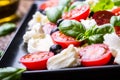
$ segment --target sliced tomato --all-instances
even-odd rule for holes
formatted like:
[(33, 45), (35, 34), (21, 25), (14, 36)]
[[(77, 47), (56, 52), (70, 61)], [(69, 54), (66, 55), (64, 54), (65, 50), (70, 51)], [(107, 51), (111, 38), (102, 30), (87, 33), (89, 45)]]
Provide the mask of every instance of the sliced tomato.
[(99, 11), (93, 14), (93, 19), (95, 19), (95, 21), (96, 21), (98, 25), (102, 25), (108, 23), (110, 23), (110, 19), (114, 14), (112, 12), (108, 11)]
[(80, 53), (79, 51), (81, 58), (81, 64), (84, 66), (99, 66), (107, 64), (110, 60), (112, 55), (111, 54), (111, 53), (107, 45), (103, 44), (95, 44), (88, 46), (80, 50)]
[(55, 28), (56, 26), (57, 28), (57, 25), (53, 23), (46, 23), (43, 27), (43, 29), (46, 34), (50, 34), (51, 30)]
[(67, 36), (62, 33), (58, 31), (53, 33), (52, 34), (51, 36), (53, 41), (57, 44), (61, 45), (63, 47), (61, 48), (66, 48), (71, 44), (73, 44), (75, 46), (80, 46), (80, 42), (77, 41), (73, 38), (69, 36)]
[(27, 69), (33, 70), (37, 70), (46, 69), (46, 65), (47, 61), (50, 57), (54, 56), (54, 53), (45, 51), (41, 51), (41, 52), (30, 53), (25, 55), (26, 56), (21, 57), (20, 62), (24, 65), (25, 65)]
[(60, 0), (48, 0), (46, 1), (41, 4), (40, 3), (39, 9), (41, 10), (45, 10), (46, 8), (53, 7), (58, 5), (58, 1)]
[(118, 7), (114, 9), (113, 8), (112, 13), (114, 13), (114, 15), (119, 16), (120, 14), (120, 7)]
[(65, 19), (69, 19), (74, 20), (72, 19), (79, 21), (82, 19), (86, 19), (89, 15), (90, 11), (90, 7), (88, 5), (84, 5), (82, 6), (81, 6), (72, 10), (68, 12), (63, 14), (62, 18)]
[(118, 36), (120, 36), (120, 26), (115, 26), (114, 29), (115, 27), (115, 31)]

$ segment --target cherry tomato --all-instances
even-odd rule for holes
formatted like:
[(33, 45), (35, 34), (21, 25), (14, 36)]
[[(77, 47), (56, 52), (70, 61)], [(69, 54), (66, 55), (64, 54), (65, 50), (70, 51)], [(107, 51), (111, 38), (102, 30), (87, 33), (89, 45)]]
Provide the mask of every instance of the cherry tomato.
[(53, 54), (55, 53), (45, 51), (41, 51), (41, 52), (30, 53), (25, 55), (26, 56), (21, 57), (20, 62), (24, 65), (25, 65), (27, 69), (34, 70), (40, 70), (38, 69), (42, 70), (40, 69), (46, 69), (46, 63), (49, 58), (55, 55)]
[(40, 11), (41, 10), (45, 10), (45, 9), (50, 7), (57, 6), (58, 5), (58, 1), (60, 0), (49, 0), (44, 2), (39, 6)]
[(86, 19), (89, 15), (90, 11), (90, 7), (88, 5), (84, 5), (82, 6), (81, 6), (72, 10), (69, 12), (63, 14), (62, 18), (65, 19), (71, 19), (72, 20), (73, 19), (79, 21), (82, 19)]
[(120, 14), (120, 7), (118, 7), (114, 9), (113, 8), (112, 13), (114, 13), (114, 15), (119, 16)]
[(115, 31), (118, 36), (120, 36), (120, 26), (115, 26), (114, 29), (115, 27)]
[(93, 19), (95, 19), (95, 21), (96, 21), (98, 25), (107, 24), (105, 23), (110, 23), (110, 19), (114, 14), (112, 12), (106, 11), (99, 11), (93, 14)]
[(99, 66), (107, 64), (110, 60), (112, 55), (111, 54), (111, 53), (107, 45), (103, 44), (95, 44), (88, 46), (80, 50), (80, 53), (79, 51), (81, 58), (81, 64), (84, 66)]
[(51, 30), (57, 27), (58, 26), (53, 23), (46, 23), (43, 27), (43, 29), (46, 34), (50, 34)]
[(51, 36), (53, 41), (57, 44), (61, 45), (63, 47), (61, 48), (66, 48), (71, 44), (73, 44), (75, 46), (80, 46), (80, 42), (77, 41), (73, 38), (69, 36), (67, 36), (62, 33), (58, 31), (53, 33), (52, 34)]

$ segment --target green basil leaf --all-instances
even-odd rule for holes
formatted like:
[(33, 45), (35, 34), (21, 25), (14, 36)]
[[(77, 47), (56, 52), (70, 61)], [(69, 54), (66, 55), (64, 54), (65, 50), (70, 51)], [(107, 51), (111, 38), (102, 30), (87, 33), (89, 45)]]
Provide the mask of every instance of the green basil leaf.
[(65, 20), (61, 22), (58, 28), (59, 28), (60, 31), (66, 35), (73, 37), (77, 38), (76, 37), (81, 33), (84, 33), (85, 31), (85, 27), (83, 27), (83, 25), (79, 22), (75, 20)]
[(95, 12), (99, 11), (112, 9), (114, 7), (114, 3), (110, 0), (99, 0), (98, 2), (90, 5), (91, 7), (91, 11)]
[(114, 26), (120, 26), (120, 16), (112, 16), (110, 20), (110, 23)]
[(115, 6), (120, 6), (120, 0), (111, 0), (113, 1)]
[(6, 23), (0, 26), (0, 36), (3, 36), (8, 34), (12, 32), (16, 29), (16, 25), (13, 23)]
[(21, 74), (21, 73), (25, 71), (26, 69), (21, 68), (23, 69), (19, 68), (7, 67), (3, 68), (0, 68), (0, 80), (20, 80)]
[(59, 5), (61, 5), (65, 7), (65, 6), (68, 7), (70, 6), (73, 1), (74, 0), (59, 0)]
[(4, 53), (4, 51), (2, 50), (0, 50), (0, 58)]
[(66, 12), (68, 12), (68, 10), (71, 4), (74, 0), (59, 0), (59, 5), (64, 7), (63, 11)]
[(79, 34), (76, 38), (76, 40), (81, 41), (85, 40), (86, 38), (84, 34), (85, 33), (79, 33)]
[(106, 33), (110, 33), (114, 32), (114, 27), (110, 24), (105, 24), (94, 28), (93, 29), (90, 35), (101, 34), (105, 35)]
[(86, 40), (89, 44), (96, 43), (102, 43), (104, 39), (103, 38), (103, 37), (105, 34), (114, 32), (114, 27), (110, 24), (103, 24), (105, 25), (98, 26), (94, 26), (91, 28), (87, 30), (86, 30), (85, 34)]
[(55, 6), (57, 7), (52, 7), (47, 9), (46, 11), (46, 15), (47, 15), (49, 21), (55, 23), (56, 23), (59, 18), (61, 18), (62, 13), (63, 9), (63, 6)]
[(68, 11), (69, 11), (77, 7), (78, 7), (86, 4), (88, 4), (83, 1), (77, 1), (75, 2), (70, 6)]
[(104, 37), (103, 39), (103, 34), (95, 34), (97, 35), (93, 35), (89, 37), (87, 42), (89, 43), (87, 44), (98, 43), (103, 43)]

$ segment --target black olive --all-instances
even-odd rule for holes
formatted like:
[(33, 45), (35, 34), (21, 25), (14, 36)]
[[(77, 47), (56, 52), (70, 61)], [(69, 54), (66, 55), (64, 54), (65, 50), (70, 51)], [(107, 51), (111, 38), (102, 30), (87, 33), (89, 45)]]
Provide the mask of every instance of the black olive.
[(59, 25), (64, 19), (58, 19), (57, 22), (57, 28)]
[(54, 53), (55, 55), (61, 52), (62, 51), (62, 47), (60, 45), (56, 44), (55, 44), (50, 47), (50, 51)]
[(94, 12), (92, 11), (91, 13), (90, 11), (89, 18), (93, 16)]
[(56, 27), (52, 29), (50, 33), (51, 36), (52, 34), (53, 33), (57, 31), (59, 31), (58, 27)]
[(43, 14), (44, 15), (46, 15), (46, 11), (41, 9), (39, 9), (39, 12)]

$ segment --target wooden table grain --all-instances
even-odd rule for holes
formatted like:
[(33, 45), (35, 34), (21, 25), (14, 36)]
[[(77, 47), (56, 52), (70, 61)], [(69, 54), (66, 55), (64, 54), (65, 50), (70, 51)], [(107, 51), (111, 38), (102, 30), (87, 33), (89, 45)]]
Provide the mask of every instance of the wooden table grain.
[[(19, 17), (19, 19), (18, 20), (13, 23), (15, 23), (17, 28), (20, 27), (17, 25), (19, 25), (21, 21), (28, 11), (31, 6), (34, 2), (34, 0), (20, 0), (19, 6), (17, 12), (16, 12)], [(0, 37), (0, 50), (1, 50), (5, 51), (9, 45), (12, 40), (14, 36), (16, 31), (13, 32), (5, 36)]]

